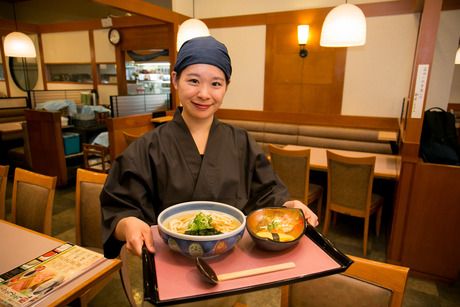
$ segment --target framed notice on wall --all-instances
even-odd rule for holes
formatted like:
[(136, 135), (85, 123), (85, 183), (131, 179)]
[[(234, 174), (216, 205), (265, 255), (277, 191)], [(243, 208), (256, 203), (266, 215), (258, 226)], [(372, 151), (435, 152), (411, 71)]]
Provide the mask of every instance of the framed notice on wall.
[(411, 118), (421, 118), (423, 110), (423, 104), (426, 91), (426, 87), (428, 78), (429, 68), (429, 64), (419, 64), (417, 70), (417, 74), (414, 94), (411, 114)]

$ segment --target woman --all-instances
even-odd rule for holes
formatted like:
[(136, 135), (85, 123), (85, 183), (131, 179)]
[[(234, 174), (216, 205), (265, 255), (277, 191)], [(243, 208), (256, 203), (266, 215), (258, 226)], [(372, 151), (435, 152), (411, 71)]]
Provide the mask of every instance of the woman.
[(317, 226), (317, 217), (301, 201), (288, 201), (289, 197), (287, 189), (275, 174), (263, 151), (245, 130), (220, 122), (214, 115), (221, 105), (229, 83), (232, 71), (230, 58), (226, 46), (209, 36), (191, 39), (182, 46), (179, 52), (172, 76), (172, 83), (176, 90), (183, 108), (176, 110), (173, 120), (149, 132), (132, 144), (116, 159), (100, 197), (102, 209), (104, 251), (105, 257), (116, 257), (125, 241), (127, 249), (138, 256), (144, 243), (150, 252), (154, 252), (154, 246), (149, 224), (155, 224), (157, 215), (165, 208), (184, 201), (201, 200), (217, 201), (231, 204), (247, 213), (259, 207), (276, 206), (296, 207), (302, 209), (310, 224)]

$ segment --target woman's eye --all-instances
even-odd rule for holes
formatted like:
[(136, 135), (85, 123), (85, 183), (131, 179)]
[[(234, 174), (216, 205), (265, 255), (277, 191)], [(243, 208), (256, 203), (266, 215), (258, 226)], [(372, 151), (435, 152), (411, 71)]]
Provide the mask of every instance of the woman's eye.
[(212, 86), (217, 87), (223, 86), (222, 85), (222, 83), (217, 81), (213, 82), (212, 81)]
[(196, 79), (189, 79), (188, 82), (192, 84), (197, 84), (200, 82)]

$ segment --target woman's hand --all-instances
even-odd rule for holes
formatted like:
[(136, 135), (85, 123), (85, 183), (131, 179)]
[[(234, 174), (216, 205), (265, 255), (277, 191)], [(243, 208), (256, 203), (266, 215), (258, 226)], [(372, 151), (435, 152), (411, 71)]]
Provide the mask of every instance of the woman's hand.
[(301, 202), (297, 200), (291, 200), (284, 203), (283, 206), (289, 208), (297, 208), (302, 210), (304, 214), (305, 218), (309, 224), (315, 227), (319, 224), (318, 219), (318, 218), (314, 212), (312, 211), (305, 205)]
[(143, 221), (135, 217), (127, 217), (120, 220), (117, 225), (115, 231), (115, 236), (118, 240), (126, 242), (126, 249), (130, 251), (133, 255), (141, 256), (142, 252), (142, 247), (144, 243), (150, 253), (154, 253), (155, 251), (151, 230), (149, 225)]

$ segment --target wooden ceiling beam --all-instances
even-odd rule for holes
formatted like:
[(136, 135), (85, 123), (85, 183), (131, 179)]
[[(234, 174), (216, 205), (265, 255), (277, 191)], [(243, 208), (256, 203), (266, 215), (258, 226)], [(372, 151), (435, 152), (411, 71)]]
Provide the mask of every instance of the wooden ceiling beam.
[(179, 24), (188, 19), (189, 17), (150, 3), (140, 0), (132, 0), (128, 1), (124, 0), (92, 0), (94, 2), (129, 12), (139, 15), (145, 16), (151, 18), (168, 23)]

